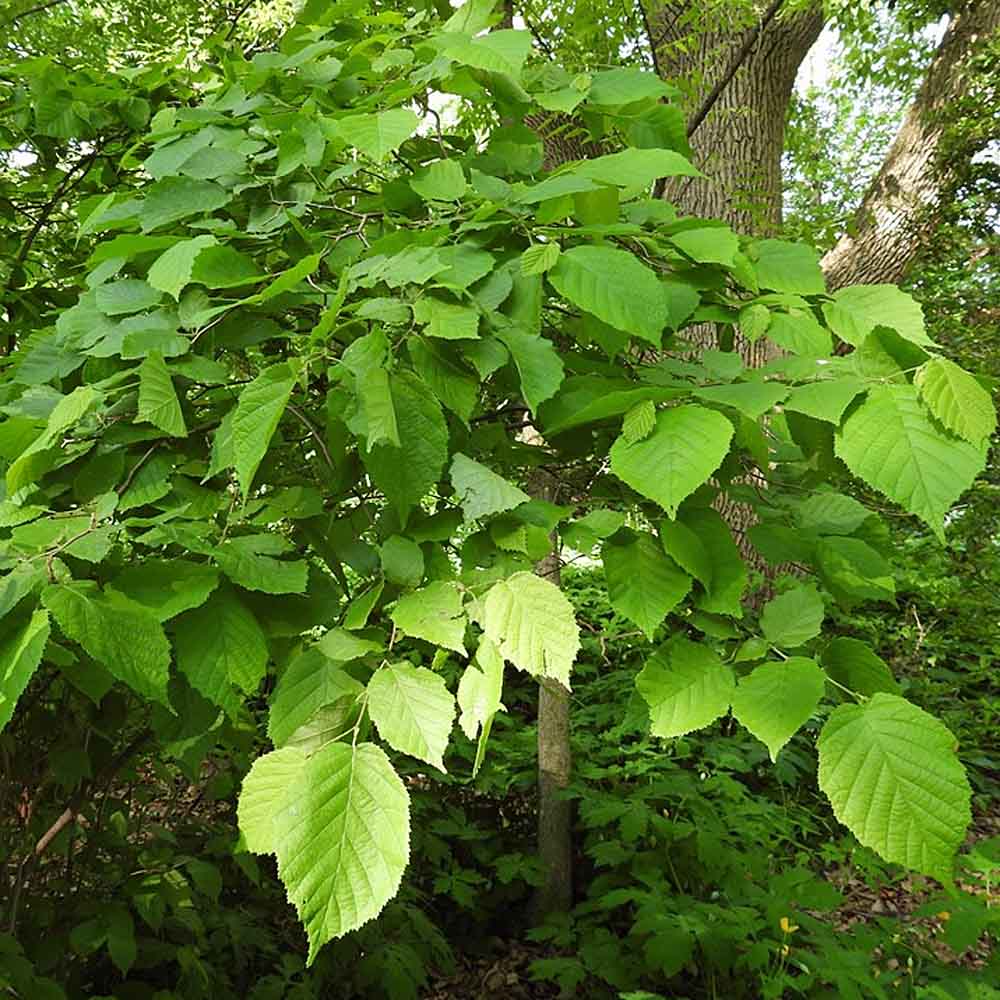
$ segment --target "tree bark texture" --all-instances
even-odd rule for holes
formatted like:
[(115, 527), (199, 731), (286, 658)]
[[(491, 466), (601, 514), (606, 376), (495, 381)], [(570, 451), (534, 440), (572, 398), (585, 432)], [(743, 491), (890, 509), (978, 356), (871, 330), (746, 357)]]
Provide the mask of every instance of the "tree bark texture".
[[(943, 156), (956, 117), (969, 105), (974, 114), (978, 105), (995, 108), (1000, 84), (1000, 3), (995, 0), (973, 0), (953, 15), (919, 91), (876, 176), (857, 211), (850, 231), (826, 254), (822, 262), (830, 290), (856, 283), (899, 282), (923, 246), (932, 238), (937, 211), (949, 193), (960, 169), (990, 136), (958, 137), (958, 148), (952, 148)], [(993, 46), (992, 69), (975, 64), (986, 57)]]

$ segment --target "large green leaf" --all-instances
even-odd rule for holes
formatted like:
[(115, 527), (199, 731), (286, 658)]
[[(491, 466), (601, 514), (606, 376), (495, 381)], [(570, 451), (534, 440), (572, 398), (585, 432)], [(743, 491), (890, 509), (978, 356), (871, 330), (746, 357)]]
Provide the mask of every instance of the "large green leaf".
[(809, 584), (800, 584), (767, 602), (761, 614), (760, 624), (765, 637), (776, 646), (793, 648), (801, 645), (819, 634), (825, 613), (823, 602), (816, 588)]
[(337, 122), (337, 131), (345, 141), (376, 161), (381, 161), (398, 148), (416, 129), (420, 123), (420, 119), (412, 110), (398, 108), (375, 114), (350, 116)]
[(271, 594), (302, 593), (306, 590), (308, 579), (308, 565), (304, 560), (288, 561), (276, 557), (289, 551), (290, 547), (286, 539), (279, 534), (262, 534), (231, 538), (216, 547), (212, 553), (215, 560), (224, 573), (236, 584), (246, 589)]
[(181, 292), (191, 280), (195, 262), (204, 249), (218, 244), (216, 238), (210, 235), (200, 235), (189, 239), (178, 242), (164, 252), (150, 267), (147, 277), (148, 283), (154, 288), (171, 295), (174, 299), (179, 301)]
[(664, 738), (681, 736), (707, 725), (725, 713), (729, 708), (735, 687), (735, 679), (731, 668), (723, 663), (711, 648), (678, 635), (661, 646), (646, 663), (636, 680), (636, 687), (649, 706), (652, 734)]
[(767, 746), (772, 761), (776, 760), (778, 752), (813, 714), (825, 689), (826, 676), (814, 660), (802, 657), (792, 657), (780, 662), (769, 662), (756, 667), (750, 675), (740, 680), (732, 699), (732, 710), (736, 719)]
[(798, 295), (823, 295), (826, 291), (825, 279), (819, 264), (819, 256), (815, 249), (807, 245), (774, 239), (767, 239), (754, 242), (750, 252), (756, 263), (757, 280), (761, 288)]
[(612, 537), (603, 545), (602, 558), (610, 601), (613, 608), (638, 626), (650, 640), (669, 612), (675, 608), (690, 590), (691, 580), (664, 551), (661, 545), (654, 536), (645, 532)]
[(674, 519), (678, 505), (713, 474), (726, 456), (733, 433), (733, 425), (720, 413), (696, 405), (682, 405), (663, 411), (658, 415), (656, 429), (645, 439), (630, 444), (623, 438), (617, 439), (610, 452), (611, 469), (614, 474), (642, 495), (658, 503)]
[(519, 374), (523, 396), (532, 412), (537, 412), (539, 404), (552, 397), (560, 387), (564, 376), (564, 366), (555, 345), (544, 336), (528, 333), (518, 328), (508, 328), (498, 332), (498, 338), (508, 348)]
[(179, 437), (186, 436), (187, 431), (180, 405), (172, 380), (171, 375), (160, 353), (151, 350), (139, 368), (139, 393), (136, 420), (140, 422), (147, 421), (172, 436)]
[(516, 508), (530, 499), (526, 493), (487, 467), (460, 453), (455, 453), (450, 470), (451, 479), (466, 521), (472, 521)]
[[(276, 747), (284, 746), (300, 728), (318, 711), (343, 699), (357, 700), (363, 693), (365, 688), (344, 669), (343, 664), (327, 657), (319, 648), (314, 646), (299, 654), (284, 670), (271, 697), (268, 724), (268, 735)], [(331, 739), (342, 733), (329, 733)]]
[(271, 439), (285, 410), (295, 384), (295, 377), (288, 364), (283, 363), (266, 368), (240, 394), (232, 424), (232, 442), (235, 470), (244, 496), (249, 494), (254, 476), (270, 445)]
[(949, 360), (941, 357), (935, 357), (921, 366), (913, 379), (920, 396), (933, 414), (945, 427), (973, 444), (979, 444), (992, 435), (997, 425), (997, 414), (990, 395), (974, 377)]
[(312, 962), (323, 943), (356, 929), (375, 917), (397, 892), (408, 859), (410, 825), (408, 793), (382, 750), (369, 742), (355, 746), (334, 741), (307, 758), (288, 787), (281, 810), (271, 820), (279, 874), (305, 928), (309, 942), (308, 964)]
[(925, 331), (922, 308), (911, 296), (894, 285), (881, 284), (877, 285), (854, 285), (840, 289), (833, 294), (833, 302), (825, 305), (823, 311), (829, 326), (843, 341), (859, 348), (876, 326), (890, 327), (904, 339), (918, 345), (934, 346)]
[(942, 723), (897, 695), (876, 692), (865, 705), (844, 705), (834, 710), (819, 737), (819, 786), (830, 799), (835, 815), (863, 844), (890, 860), (950, 883), (955, 851), (962, 842), (970, 819), (970, 786), (956, 754), (956, 739)]
[(836, 437), (835, 450), (851, 472), (923, 520), (943, 541), (943, 520), (954, 502), (972, 483), (985, 464), (985, 452), (983, 448), (949, 436), (935, 426), (921, 404), (913, 387), (908, 385), (885, 385), (871, 389), (866, 401), (848, 416)]
[(424, 640), (465, 655), (464, 635), (467, 622), (461, 593), (456, 585), (445, 581), (436, 581), (422, 589), (403, 596), (397, 603), (391, 615), (393, 623), (406, 634)]
[(129, 566), (112, 580), (110, 586), (131, 600), (148, 608), (162, 623), (185, 611), (202, 605), (219, 584), (219, 573), (213, 566), (180, 559), (151, 559)]
[(50, 631), (49, 617), (45, 610), (36, 610), (24, 624), (10, 631), (0, 639), (0, 732), (12, 718), (17, 701), (39, 665)]
[(743, 613), (741, 598), (749, 582), (748, 569), (733, 538), (732, 532), (719, 513), (709, 507), (686, 511), (679, 520), (696, 535), (708, 557), (711, 567), (711, 581), (705, 587), (706, 593), (697, 600), (697, 607), (709, 612), (742, 617)]
[(629, 253), (608, 247), (580, 246), (563, 252), (554, 268), (548, 272), (548, 279), (559, 294), (575, 305), (612, 326), (659, 346), (667, 320), (666, 293), (656, 274)]
[(503, 709), (501, 701), (503, 683), (504, 661), (495, 644), (487, 637), (483, 635), (476, 652), (475, 662), (467, 666), (459, 682), (457, 700), (460, 711), (459, 724), (466, 736), (471, 740), (478, 738), (477, 752), (473, 768), (474, 777), (481, 766), (495, 713)]
[(295, 747), (284, 747), (258, 757), (244, 778), (239, 798), (237, 812), (238, 823), (248, 850), (254, 853), (271, 853), (275, 852), (278, 836), (275, 820), (282, 810), (288, 790), (293, 786), (308, 757), (303, 751)]
[(521, 572), (495, 584), (473, 607), (473, 616), (497, 647), (504, 658), (532, 675), (554, 678), (568, 688), (570, 684), (570, 671), (580, 646), (579, 632), (572, 605), (560, 589), (549, 581), (528, 572)]
[(830, 642), (824, 649), (821, 656), (822, 665), (832, 679), (858, 695), (869, 696), (879, 692), (900, 694), (899, 686), (885, 661), (860, 640), (848, 637), (838, 637)]
[(814, 382), (792, 389), (784, 405), (786, 410), (792, 410), (814, 418), (835, 424), (839, 424), (844, 412), (848, 406), (866, 386), (860, 378), (847, 377), (837, 379)]
[(367, 688), (368, 710), (381, 738), (396, 750), (417, 758), (445, 772), (443, 754), (447, 746), (455, 715), (455, 701), (440, 675), (426, 668), (417, 668), (406, 662), (399, 662), (381, 667), (372, 677)]
[(114, 593), (104, 595), (95, 583), (87, 581), (74, 582), (49, 586), (43, 591), (42, 600), (66, 636), (78, 643), (97, 662), (139, 694), (169, 706), (167, 688), (170, 657), (170, 647), (157, 617), (144, 607)]

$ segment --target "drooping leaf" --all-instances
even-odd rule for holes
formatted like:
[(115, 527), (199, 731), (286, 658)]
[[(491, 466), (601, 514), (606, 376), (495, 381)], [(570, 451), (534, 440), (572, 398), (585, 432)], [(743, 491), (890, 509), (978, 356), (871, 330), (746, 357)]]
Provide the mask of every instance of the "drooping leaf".
[(473, 607), (473, 617), (499, 649), (502, 656), (519, 668), (535, 676), (552, 677), (569, 689), (571, 669), (580, 645), (579, 632), (572, 605), (560, 589), (549, 581), (528, 572), (521, 572), (495, 584)]
[(477, 649), (475, 661), (467, 666), (459, 682), (457, 700), (460, 711), (459, 724), (466, 736), (472, 741), (479, 737), (476, 757), (473, 768), (473, 777), (477, 773), (483, 759), (493, 719), (496, 713), (504, 708), (501, 702), (503, 681), (504, 661), (494, 643), (488, 637), (483, 636)]
[(450, 471), (451, 480), (466, 521), (470, 521), (511, 510), (531, 499), (525, 492), (480, 463), (458, 452), (453, 456)]
[(602, 558), (610, 602), (613, 608), (640, 628), (650, 641), (659, 625), (690, 591), (691, 580), (665, 552), (654, 536), (646, 532), (629, 533), (621, 541), (617, 535), (606, 541), (602, 549)]
[(279, 535), (273, 534), (234, 537), (212, 549), (213, 558), (225, 574), (236, 584), (246, 589), (271, 594), (303, 593), (306, 589), (308, 578), (308, 564), (302, 560), (289, 561), (276, 558), (289, 549), (287, 541)]
[(269, 447), (272, 438), (287, 405), (295, 384), (295, 377), (289, 365), (283, 362), (265, 369), (241, 392), (232, 422), (232, 442), (234, 463), (241, 490), (245, 496), (249, 494), (255, 474)]
[(580, 246), (563, 252), (554, 268), (548, 272), (548, 279), (559, 294), (575, 305), (616, 328), (630, 333), (656, 346), (660, 345), (667, 320), (667, 305), (663, 287), (654, 272), (629, 253), (608, 247)]
[(445, 772), (443, 753), (447, 746), (455, 715), (455, 701), (440, 675), (429, 669), (414, 667), (405, 661), (380, 667), (368, 683), (368, 710), (381, 738), (396, 750), (413, 756)]
[(723, 663), (711, 648), (678, 635), (661, 646), (646, 663), (636, 680), (636, 688), (649, 706), (652, 734), (664, 738), (676, 737), (704, 727), (725, 713), (729, 708), (735, 687), (733, 670)]
[(822, 665), (832, 679), (858, 695), (870, 696), (880, 692), (900, 694), (899, 686), (888, 666), (869, 646), (860, 640), (848, 637), (837, 637), (824, 648), (821, 658)]
[(0, 639), (0, 732), (11, 719), (19, 698), (38, 666), (50, 632), (49, 618), (47, 611), (39, 609), (21, 626), (15, 628)]
[(814, 660), (802, 657), (790, 657), (783, 661), (765, 663), (755, 668), (750, 675), (740, 680), (732, 699), (733, 714), (740, 723), (767, 746), (772, 761), (776, 760), (779, 751), (813, 714), (824, 692), (826, 677)]
[(819, 735), (819, 786), (829, 798), (836, 816), (864, 844), (889, 861), (895, 862), (950, 883), (955, 852), (962, 841), (971, 818), (970, 803), (971, 793), (966, 775), (955, 753), (955, 736), (939, 721), (899, 696), (879, 692), (863, 705), (843, 705), (834, 710)]
[(523, 396), (533, 413), (537, 412), (539, 404), (552, 397), (563, 381), (565, 367), (553, 343), (544, 336), (532, 334), (513, 327), (499, 331), (498, 337), (509, 350), (519, 373)]
[(151, 350), (139, 368), (139, 394), (136, 421), (147, 421), (172, 436), (179, 437), (186, 436), (187, 429), (170, 373), (160, 353)]
[(631, 444), (619, 437), (610, 451), (612, 472), (640, 494), (656, 502), (673, 518), (681, 501), (706, 481), (718, 467), (727, 453), (733, 434), (732, 424), (721, 414), (699, 406), (683, 405), (659, 412), (656, 429), (645, 439)]
[(696, 535), (707, 555), (711, 565), (711, 582), (706, 585), (706, 593), (697, 599), (697, 606), (704, 611), (741, 617), (743, 613), (741, 598), (749, 582), (747, 566), (740, 554), (728, 525), (715, 510), (702, 508), (686, 512), (679, 520)]
[(865, 389), (865, 384), (861, 379), (850, 377), (811, 383), (793, 388), (785, 401), (785, 409), (803, 413), (813, 418), (835, 424), (839, 424), (844, 412), (857, 395)]
[(966, 441), (951, 438), (936, 428), (923, 408), (913, 387), (908, 385), (886, 385), (871, 388), (866, 401), (849, 415), (836, 436), (835, 451), (852, 473), (920, 518), (943, 540), (943, 520), (953, 503), (972, 483), (985, 464), (985, 450)]
[(139, 694), (169, 706), (167, 691), (170, 647), (159, 621), (150, 611), (120, 595), (109, 596), (102, 593), (95, 583), (87, 581), (75, 581), (70, 583), (51, 585), (42, 592), (42, 600), (66, 636), (78, 643), (96, 661)]

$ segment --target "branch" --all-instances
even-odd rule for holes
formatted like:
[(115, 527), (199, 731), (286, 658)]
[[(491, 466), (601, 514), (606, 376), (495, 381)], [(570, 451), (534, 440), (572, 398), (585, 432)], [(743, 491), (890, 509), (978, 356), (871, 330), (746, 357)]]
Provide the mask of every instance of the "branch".
[(62, 4), (67, 0), (47, 0), (49, 1), (38, 5), (13, 16), (3, 23), (3, 27), (8, 27), (33, 14), (42, 12), (48, 9)]

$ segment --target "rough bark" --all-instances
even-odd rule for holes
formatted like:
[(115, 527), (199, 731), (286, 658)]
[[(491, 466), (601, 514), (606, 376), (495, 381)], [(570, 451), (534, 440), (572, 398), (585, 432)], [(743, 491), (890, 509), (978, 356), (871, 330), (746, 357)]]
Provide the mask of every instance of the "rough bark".
[(974, 99), (977, 77), (982, 86), (997, 88), (997, 77), (980, 70), (974, 77), (973, 66), (989, 47), (1000, 42), (1000, 3), (995, 0), (975, 0), (953, 15), (920, 89), (875, 178), (856, 213), (853, 226), (825, 256), (822, 263), (831, 290), (855, 283), (898, 282), (933, 233), (939, 207), (943, 204), (961, 168), (976, 150), (976, 142), (948, 151), (947, 159), (941, 155), (953, 124), (955, 109)]

